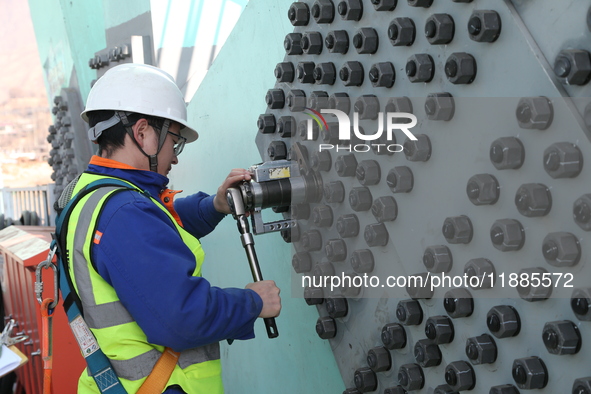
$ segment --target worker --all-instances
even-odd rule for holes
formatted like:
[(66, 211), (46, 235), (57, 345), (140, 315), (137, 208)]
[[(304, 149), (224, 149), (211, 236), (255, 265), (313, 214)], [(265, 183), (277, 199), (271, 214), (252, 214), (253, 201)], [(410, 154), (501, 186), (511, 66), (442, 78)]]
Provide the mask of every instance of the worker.
[[(177, 192), (167, 189), (169, 170), (176, 164), (185, 144), (197, 140), (198, 134), (187, 122), (186, 103), (171, 75), (155, 67), (137, 64), (123, 64), (108, 70), (91, 88), (82, 118), (89, 123), (89, 138), (98, 145), (98, 154), (92, 157), (86, 171), (66, 188), (65, 196), (72, 196), (97, 179), (120, 179), (129, 184), (130, 188), (102, 187), (94, 190), (78, 202), (72, 212), (67, 229), (67, 257), (72, 285), (82, 305), (84, 319), (126, 391), (136, 394), (167, 347), (181, 353), (161, 393), (223, 393), (221, 374), (219, 340), (248, 340), (254, 337), (253, 325), (257, 318), (277, 317), (281, 308), (279, 290), (273, 281), (250, 283), (243, 289), (214, 287), (200, 275), (204, 254), (199, 240), (211, 232), (230, 210), (225, 197), (226, 189), (251, 178), (245, 169), (233, 169), (213, 196), (200, 192), (184, 198), (174, 198)], [(96, 383), (85, 370), (79, 380), (78, 393), (100, 393)]]

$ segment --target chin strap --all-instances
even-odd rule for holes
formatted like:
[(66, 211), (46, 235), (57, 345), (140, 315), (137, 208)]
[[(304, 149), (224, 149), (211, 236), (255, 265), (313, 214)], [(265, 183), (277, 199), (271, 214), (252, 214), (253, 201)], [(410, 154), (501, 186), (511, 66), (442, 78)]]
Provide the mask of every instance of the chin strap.
[(158, 148), (156, 153), (152, 155), (148, 155), (140, 146), (136, 140), (133, 134), (132, 125), (129, 121), (127, 117), (127, 112), (120, 111), (116, 112), (127, 132), (142, 154), (148, 158), (150, 169), (153, 172), (157, 172), (158, 162), (157, 156), (165, 142), (171, 120), (165, 119), (164, 123), (160, 131), (152, 125), (152, 127), (160, 132), (159, 137)]

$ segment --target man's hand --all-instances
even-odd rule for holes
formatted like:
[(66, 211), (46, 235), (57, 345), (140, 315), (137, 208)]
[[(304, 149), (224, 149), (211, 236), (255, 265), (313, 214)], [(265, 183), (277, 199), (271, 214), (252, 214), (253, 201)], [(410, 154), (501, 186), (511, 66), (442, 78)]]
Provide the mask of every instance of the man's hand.
[(224, 181), (222, 185), (218, 189), (213, 201), (214, 208), (221, 213), (227, 214), (232, 213), (226, 199), (226, 190), (242, 181), (250, 181), (251, 177), (250, 173), (244, 169), (233, 169)]
[(264, 280), (258, 282), (250, 283), (244, 288), (250, 289), (256, 292), (260, 296), (263, 301), (263, 307), (259, 316), (262, 318), (269, 318), (278, 316), (281, 310), (281, 300), (279, 295), (280, 291), (273, 280)]

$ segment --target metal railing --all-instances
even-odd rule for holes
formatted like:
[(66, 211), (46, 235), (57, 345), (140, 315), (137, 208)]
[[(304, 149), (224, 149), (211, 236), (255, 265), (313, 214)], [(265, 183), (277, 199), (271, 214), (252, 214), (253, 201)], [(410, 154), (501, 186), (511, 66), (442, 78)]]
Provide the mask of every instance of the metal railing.
[(55, 186), (53, 183), (48, 185), (20, 188), (4, 188), (0, 189), (0, 213), (4, 214), (4, 218), (12, 218), (15, 222), (19, 220), (24, 211), (31, 211), (36, 213), (39, 218), (39, 226), (53, 226), (55, 221), (55, 213), (53, 209), (54, 193), (53, 191)]

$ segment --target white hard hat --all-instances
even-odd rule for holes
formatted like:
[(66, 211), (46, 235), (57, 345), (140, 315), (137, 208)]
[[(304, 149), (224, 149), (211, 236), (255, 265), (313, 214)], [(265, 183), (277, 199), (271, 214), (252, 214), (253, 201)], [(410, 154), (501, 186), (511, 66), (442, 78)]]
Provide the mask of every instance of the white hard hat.
[(96, 81), (89, 94), (85, 109), (81, 114), (82, 119), (88, 123), (88, 112), (100, 110), (109, 110), (130, 112), (169, 119), (182, 125), (181, 134), (189, 143), (195, 141), (198, 137), (198, 133), (188, 125), (186, 104), (180, 90), (171, 76), (163, 70), (149, 65), (126, 63), (112, 68)]

